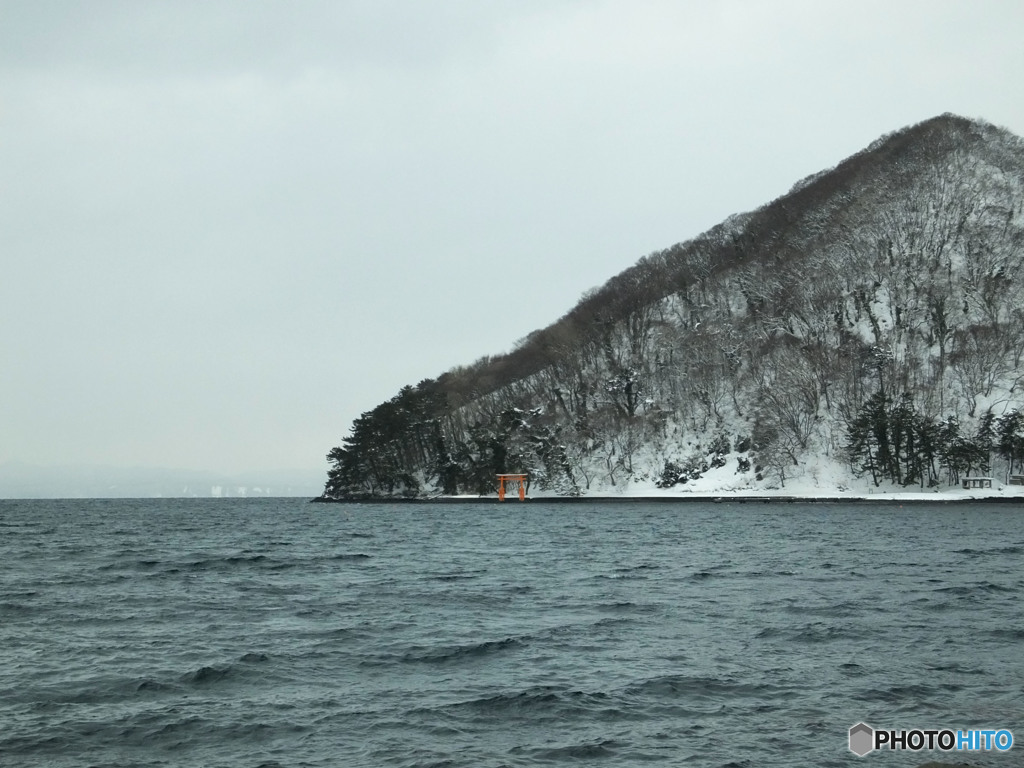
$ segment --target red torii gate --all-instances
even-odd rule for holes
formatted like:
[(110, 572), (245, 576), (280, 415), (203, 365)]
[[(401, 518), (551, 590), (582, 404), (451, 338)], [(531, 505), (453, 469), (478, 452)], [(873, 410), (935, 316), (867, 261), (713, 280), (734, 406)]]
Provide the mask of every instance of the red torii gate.
[(505, 500), (506, 489), (512, 490), (518, 487), (518, 496), (521, 501), (525, 500), (527, 478), (527, 474), (498, 474), (499, 487), (498, 488), (498, 495), (500, 502)]

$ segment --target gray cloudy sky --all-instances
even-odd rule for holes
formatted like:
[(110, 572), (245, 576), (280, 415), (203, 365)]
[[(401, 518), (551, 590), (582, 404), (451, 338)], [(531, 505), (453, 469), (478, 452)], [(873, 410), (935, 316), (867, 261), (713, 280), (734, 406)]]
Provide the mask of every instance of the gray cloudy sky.
[(582, 294), (651, 252), (696, 235), (731, 214), (764, 204), (807, 175), (832, 165), (888, 132), (946, 111), (985, 119), (1024, 135), (1024, 4), (1016, 0), (784, 0), (660, 1), (486, 0), (200, 0), (0, 0), (0, 460), (243, 470), (324, 467), (324, 454), (345, 435), (352, 420), (401, 388), (499, 351), (566, 312)]

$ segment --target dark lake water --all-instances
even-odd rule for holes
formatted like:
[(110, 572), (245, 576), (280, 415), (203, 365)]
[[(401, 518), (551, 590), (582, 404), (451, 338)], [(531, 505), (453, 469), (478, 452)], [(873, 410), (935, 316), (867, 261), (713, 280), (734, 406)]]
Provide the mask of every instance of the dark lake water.
[[(668, 504), (318, 505), (295, 499), (0, 501), (0, 766), (467, 766), (916, 766), (931, 759), (985, 766), (1024, 765), (1024, 509), (1014, 505)], [(847, 729), (860, 719), (883, 728), (1009, 728), (1021, 742), (1007, 753), (962, 754), (881, 752), (858, 758), (847, 750)]]

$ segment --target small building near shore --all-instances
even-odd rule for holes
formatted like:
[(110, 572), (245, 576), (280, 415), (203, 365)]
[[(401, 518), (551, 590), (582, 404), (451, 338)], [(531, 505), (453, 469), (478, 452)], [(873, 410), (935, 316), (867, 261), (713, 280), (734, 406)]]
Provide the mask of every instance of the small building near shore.
[(975, 489), (991, 489), (993, 485), (993, 479), (990, 477), (965, 477), (962, 481), (962, 486), (964, 490)]

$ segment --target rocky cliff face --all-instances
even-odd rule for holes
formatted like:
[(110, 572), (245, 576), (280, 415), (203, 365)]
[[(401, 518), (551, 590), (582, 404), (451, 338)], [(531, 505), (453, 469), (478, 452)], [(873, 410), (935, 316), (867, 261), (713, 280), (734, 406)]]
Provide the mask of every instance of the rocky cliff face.
[(840, 165), (796, 184), (790, 193), (751, 213), (736, 216), (690, 241), (650, 255), (591, 293), (557, 322), (530, 335), (512, 352), (425, 380), (357, 419), (348, 438), (330, 453), (327, 497), (491, 493), (497, 472), (528, 472), (533, 488), (570, 495), (619, 489), (641, 482), (662, 487), (696, 482), (712, 473), (734, 487), (776, 487), (829, 461), (853, 480), (927, 486), (955, 482), (964, 472), (1013, 470), (1024, 451), (1024, 419), (1015, 414), (1024, 401), (1019, 374), (1024, 342), (1024, 140), (995, 127), (946, 115), (888, 135)]

